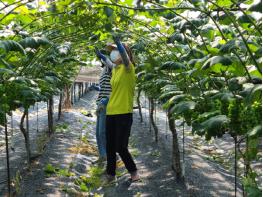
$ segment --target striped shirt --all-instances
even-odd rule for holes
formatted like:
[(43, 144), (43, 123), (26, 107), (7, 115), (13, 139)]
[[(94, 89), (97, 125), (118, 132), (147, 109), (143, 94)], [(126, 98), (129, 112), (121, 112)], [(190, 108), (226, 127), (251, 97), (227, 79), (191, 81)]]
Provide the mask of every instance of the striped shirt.
[(109, 98), (111, 91), (111, 86), (110, 82), (111, 78), (111, 69), (106, 66), (103, 69), (102, 73), (100, 77), (99, 83), (100, 89), (98, 97), (96, 101), (96, 102), (98, 105), (101, 100), (101, 99), (105, 98)]

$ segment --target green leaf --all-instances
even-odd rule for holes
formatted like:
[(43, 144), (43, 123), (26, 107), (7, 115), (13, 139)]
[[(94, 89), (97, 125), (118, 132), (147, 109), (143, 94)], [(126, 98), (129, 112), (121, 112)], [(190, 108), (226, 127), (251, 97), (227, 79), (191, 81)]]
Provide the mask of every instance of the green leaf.
[(190, 2), (195, 6), (200, 6), (204, 4), (204, 0), (189, 0), (189, 2)]
[(210, 54), (213, 55), (218, 55), (218, 54), (220, 50), (217, 48), (209, 46), (207, 46), (207, 48)]
[(12, 70), (4, 68), (0, 68), (0, 75), (2, 75), (6, 74), (11, 75), (15, 73), (12, 71)]
[(110, 33), (112, 31), (112, 27), (113, 27), (111, 23), (108, 23), (104, 25), (105, 30), (109, 31)]
[(221, 69), (223, 70), (227, 69), (223, 66), (227, 66), (232, 64), (233, 63), (231, 59), (229, 58), (231, 57), (223, 56), (216, 56), (209, 58), (204, 64), (202, 68), (203, 70), (214, 67), (212, 70), (215, 71), (219, 71), (220, 73)]
[(262, 126), (260, 125), (258, 125), (256, 126), (249, 131), (248, 134), (249, 137), (254, 137), (252, 138), (257, 137), (261, 136), (262, 132)]
[(220, 112), (217, 110), (216, 111), (206, 112), (202, 114), (201, 114), (197, 117), (200, 119), (207, 119), (211, 117), (214, 117), (215, 115), (219, 115)]
[(28, 15), (19, 15), (15, 18), (20, 21), (21, 21), (22, 24), (28, 24), (32, 22), (33, 20), (33, 18)]
[(5, 59), (0, 58), (0, 68), (4, 66), (5, 68), (12, 69), (12, 67), (9, 63), (4, 60)]
[(175, 33), (169, 37), (167, 43), (174, 43), (174, 41), (176, 41), (180, 43), (186, 43), (186, 41), (184, 35), (181, 33)]
[(254, 19), (252, 16), (243, 14), (237, 18), (239, 23), (241, 24), (244, 23), (252, 23), (250, 22), (255, 20)]
[(249, 43), (248, 45), (249, 49), (253, 52), (257, 52), (259, 50), (260, 46), (259, 46), (255, 43)]
[(242, 90), (243, 85), (242, 87), (242, 85), (247, 82), (247, 79), (244, 77), (236, 77), (229, 79), (229, 83), (228, 81), (229, 86), (229, 90), (232, 91)]
[(144, 80), (147, 81), (151, 80), (156, 76), (154, 74), (150, 73), (146, 73), (144, 77)]
[(215, 27), (211, 25), (206, 25), (204, 26), (203, 26), (201, 30), (201, 34), (205, 37), (207, 37), (211, 42), (214, 38), (215, 32)]
[(191, 50), (187, 55), (188, 58), (194, 57), (195, 58), (204, 58), (205, 57), (205, 53), (201, 50), (197, 48), (192, 48)]
[(220, 92), (211, 97), (213, 99), (218, 99), (222, 101), (223, 102), (228, 102), (234, 99), (234, 97), (233, 93), (229, 92)]
[(248, 70), (250, 75), (258, 78), (262, 78), (262, 75), (254, 65), (250, 66), (249, 65)]
[[(188, 63), (189, 66), (192, 67), (200, 68), (204, 63), (205, 62), (206, 62), (209, 57), (210, 56), (205, 56), (205, 57), (198, 59), (191, 59)], [(189, 73), (190, 75), (192, 74), (190, 73)], [(199, 68), (198, 70), (200, 70)]]
[(236, 19), (235, 15), (231, 12), (230, 11), (229, 15), (228, 15), (224, 13), (219, 16), (219, 23), (225, 25), (230, 25), (232, 23), (231, 18), (234, 22)]
[(231, 7), (232, 3), (233, 4), (231, 0), (216, 0), (216, 3), (221, 7), (227, 7), (227, 8)]
[(163, 70), (181, 70), (186, 68), (184, 64), (178, 62), (168, 61), (161, 65), (160, 69)]
[(26, 55), (26, 53), (24, 49), (18, 42), (11, 40), (3, 40), (5, 41), (0, 41), (0, 49), (6, 50), (4, 51), (7, 52), (7, 53), (11, 51), (17, 51), (23, 54), (24, 55)]
[(200, 18), (196, 18), (192, 19), (193, 18), (188, 18), (187, 22), (186, 20), (184, 21), (179, 22), (180, 24), (180, 32), (185, 32), (187, 28), (188, 29), (193, 31), (197, 28), (207, 23), (206, 22), (204, 19)]
[(44, 172), (50, 174), (52, 174), (56, 172), (56, 168), (50, 164), (47, 164), (45, 167)]
[(162, 92), (170, 91), (174, 91), (172, 90), (177, 91), (179, 90), (177, 86), (173, 84), (167, 84), (169, 85), (165, 85), (162, 89), (161, 87)]
[(184, 92), (180, 91), (164, 91), (159, 98), (161, 100), (165, 100), (170, 98), (174, 96), (175, 95), (181, 94)]
[(249, 197), (261, 197), (262, 195), (262, 190), (257, 187), (248, 187), (247, 189), (247, 193)]
[(220, 52), (223, 53), (227, 54), (232, 52), (234, 50), (241, 50), (242, 52), (246, 52), (247, 50), (247, 49), (243, 41), (237, 39), (233, 39), (229, 41), (225, 44), (220, 47)]
[(89, 190), (85, 183), (83, 181), (80, 186), (80, 190), (84, 192), (88, 192)]
[(24, 39), (19, 42), (21, 45), (22, 46), (25, 48), (32, 48), (36, 49), (41, 46), (49, 45), (51, 44), (49, 40), (47, 38), (41, 37), (28, 37)]
[(253, 104), (254, 101), (257, 101), (261, 103), (262, 93), (262, 84), (256, 84), (252, 89), (248, 96), (246, 100), (249, 104)]
[(108, 18), (109, 17), (112, 16), (112, 15), (114, 11), (113, 9), (107, 6), (104, 7), (104, 12)]
[(168, 109), (168, 108), (176, 103), (177, 103), (183, 100), (188, 96), (184, 94), (182, 94), (182, 91), (177, 91), (177, 93), (175, 93), (179, 95), (176, 95), (173, 96), (163, 105), (164, 109)]
[(192, 101), (181, 101), (181, 102), (173, 106), (175, 107), (172, 107), (171, 112), (172, 113), (180, 114), (184, 114), (190, 112), (195, 109), (196, 103)]
[(226, 128), (226, 127), (230, 121), (227, 117), (228, 116), (222, 115), (219, 115), (212, 117), (205, 121), (201, 123), (201, 128), (208, 133), (206, 133), (206, 139), (210, 139), (213, 136), (221, 136), (224, 132), (224, 128)]
[(209, 91), (204, 91), (204, 93), (203, 93), (205, 97), (211, 97), (218, 93), (220, 91), (216, 90), (207, 90)]

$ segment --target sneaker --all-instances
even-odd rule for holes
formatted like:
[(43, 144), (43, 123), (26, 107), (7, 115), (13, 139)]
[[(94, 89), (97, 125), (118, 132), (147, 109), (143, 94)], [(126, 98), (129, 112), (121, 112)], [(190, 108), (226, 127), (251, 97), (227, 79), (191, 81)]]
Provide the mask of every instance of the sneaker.
[(119, 168), (124, 167), (124, 164), (122, 160), (118, 160), (117, 162), (116, 160), (116, 168)]
[(117, 154), (116, 155), (116, 159), (117, 163), (119, 161), (121, 161), (121, 157)]

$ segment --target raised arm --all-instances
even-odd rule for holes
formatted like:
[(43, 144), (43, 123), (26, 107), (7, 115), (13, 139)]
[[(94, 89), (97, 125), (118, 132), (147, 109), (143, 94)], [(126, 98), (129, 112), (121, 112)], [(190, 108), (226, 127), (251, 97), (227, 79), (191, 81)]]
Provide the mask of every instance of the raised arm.
[(127, 69), (128, 68), (129, 68), (131, 61), (130, 63), (130, 59), (125, 48), (118, 37), (114, 36), (113, 35), (113, 39), (116, 45), (117, 45), (118, 51), (119, 51), (123, 62)]
[(111, 62), (109, 58), (108, 58), (104, 55), (96, 48), (95, 47), (95, 52), (97, 56), (102, 62), (104, 64), (109, 68), (111, 69), (116, 66), (115, 64)]

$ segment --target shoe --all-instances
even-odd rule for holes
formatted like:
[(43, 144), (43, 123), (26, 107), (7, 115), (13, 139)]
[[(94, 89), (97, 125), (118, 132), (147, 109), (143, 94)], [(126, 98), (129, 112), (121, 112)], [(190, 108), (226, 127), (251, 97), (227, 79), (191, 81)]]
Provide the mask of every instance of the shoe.
[(96, 164), (100, 165), (106, 162), (106, 157), (99, 157), (96, 161), (92, 162), (92, 164)]
[(106, 174), (101, 177), (102, 185), (103, 186), (108, 186), (116, 182), (116, 177), (108, 174)]
[(136, 172), (129, 173), (131, 174), (131, 178), (129, 180), (132, 182), (136, 182), (141, 181), (140, 177), (138, 173), (138, 171), (134, 171)]
[(124, 166), (124, 164), (122, 160), (118, 160), (117, 162), (116, 160), (116, 168), (120, 168)]
[(121, 161), (121, 157), (117, 154), (116, 155), (116, 159), (117, 163), (119, 161)]

